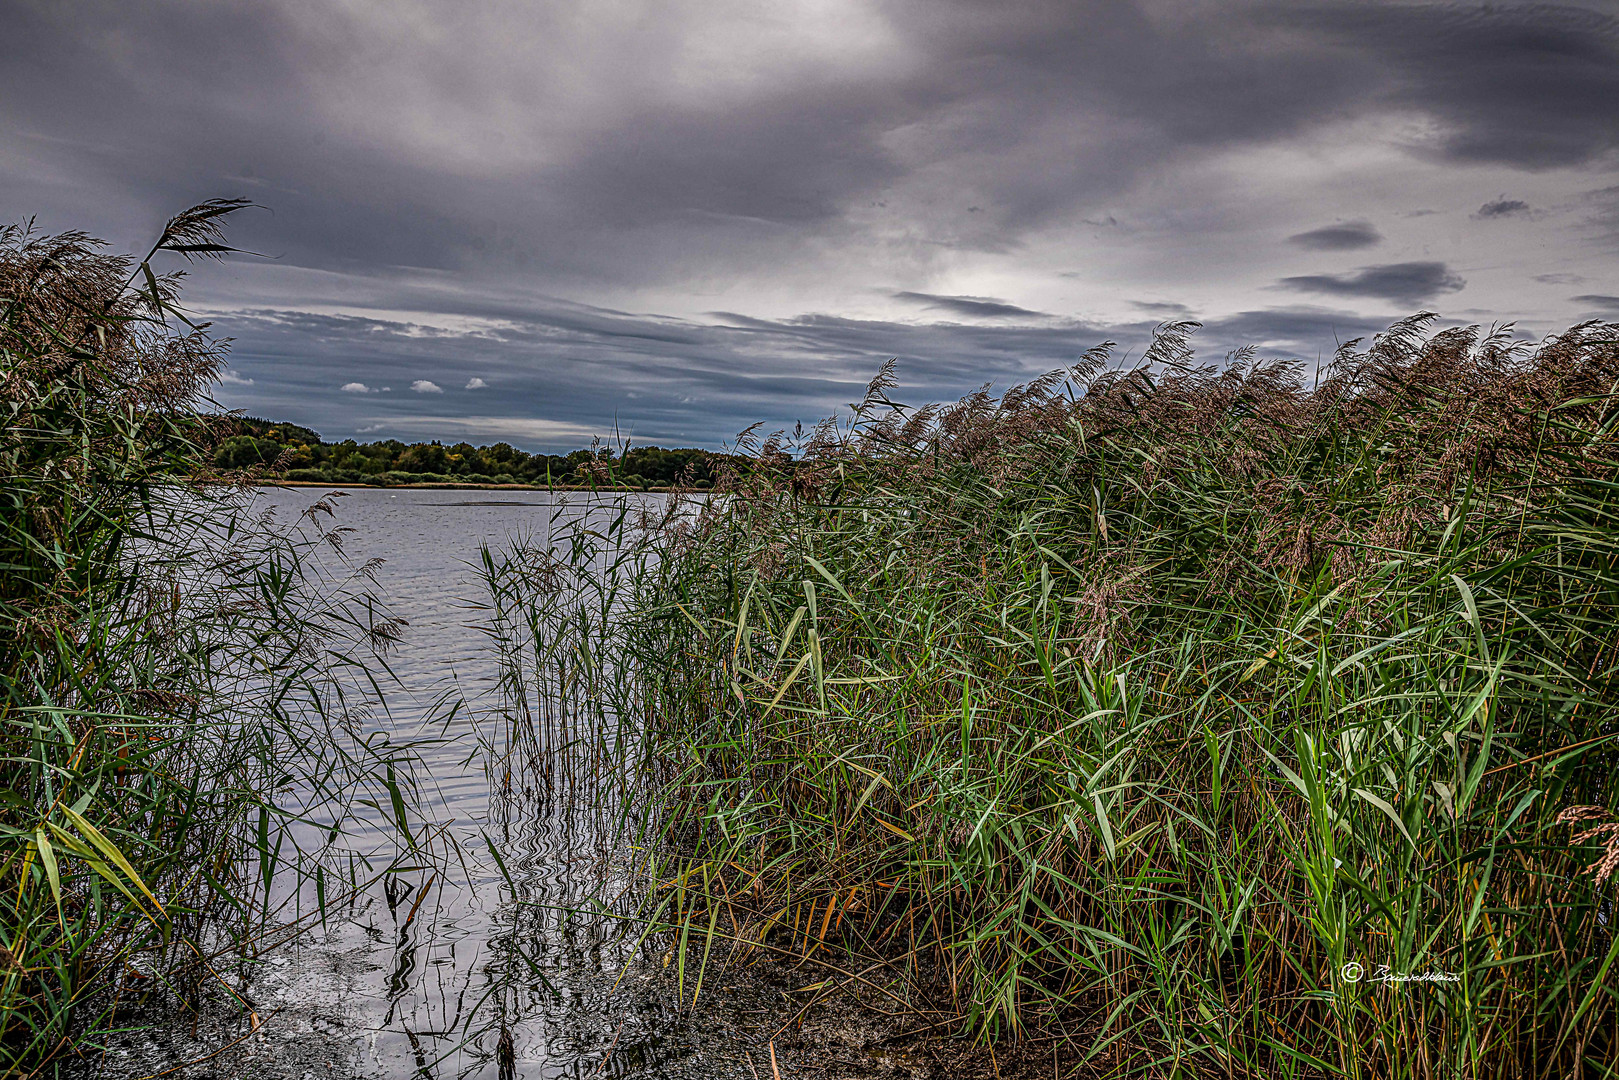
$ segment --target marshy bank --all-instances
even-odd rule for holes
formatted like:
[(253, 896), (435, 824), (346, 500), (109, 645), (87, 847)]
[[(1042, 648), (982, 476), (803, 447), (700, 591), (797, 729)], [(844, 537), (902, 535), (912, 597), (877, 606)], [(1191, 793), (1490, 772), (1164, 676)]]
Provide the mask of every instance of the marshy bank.
[[(590, 496), (567, 508), (543, 492), (489, 501), (453, 491), (273, 492), (192, 480), (217, 433), (201, 411), (225, 350), (178, 309), (178, 280), (150, 270), (160, 249), (198, 256), (224, 248), (217, 224), (234, 205), (216, 202), (176, 217), (144, 260), (107, 255), (87, 236), (0, 235), (6, 428), (0, 448), (4, 534), (4, 796), (0, 803), (0, 918), (3, 1072), (25, 1077), (515, 1075), (743, 1076), (764, 1015), (781, 1011), (773, 990), (726, 986), (741, 1012), (695, 1014), (669, 992), (659, 953), (623, 931), (638, 894), (620, 888), (635, 867), (618, 859), (621, 830), (590, 794), (560, 799), (562, 775), (502, 772), (499, 652), (479, 630), (475, 543), (541, 534), (561, 516), (589, 532), (598, 525)], [(603, 890), (624, 898), (604, 913), (590, 910)], [(622, 525), (623, 509), (609, 501), (600, 511)]]
[[(367, 799), (405, 803), (412, 753), (375, 727), (362, 671), (397, 637), (398, 624), (374, 602), (365, 567), (338, 561), (312, 573), (315, 552), (341, 548), (342, 536), (315, 507), (294, 530), (269, 530), (233, 512), (240, 500), (230, 490), (183, 485), (198, 451), (196, 409), (219, 372), (224, 348), (178, 309), (178, 276), (154, 274), (150, 261), (163, 249), (195, 258), (225, 251), (218, 223), (239, 204), (216, 201), (173, 218), (144, 260), (108, 255), (81, 233), (45, 237), (15, 226), (0, 230), (0, 342), (7, 421), (0, 447), (0, 657), (4, 790), (0, 816), (1, 1060), (10, 1075), (53, 1075), (70, 1068), (121, 1023), (131, 1003), (153, 996), (191, 1005), (221, 995), (252, 1015), (229, 965), (259, 949), (284, 920), (271, 899), (273, 882), (291, 873), (326, 905), (392, 870), (414, 841), (370, 861), (342, 843), (355, 810)], [(315, 833), (313, 846), (298, 846), (298, 829)]]
[[(238, 204), (218, 201), (174, 218), (144, 260), (111, 255), (82, 233), (43, 237), (23, 227), (0, 231), (0, 343), (7, 422), (0, 444), (0, 668), (3, 678), (0, 816), (0, 1072), (20, 1076), (225, 1075), (247, 1062), (262, 1076), (317, 1063), (383, 1076), (461, 1054), (457, 1071), (506, 1068), (510, 998), (535, 985), (553, 1019), (558, 965), (545, 962), (591, 932), (577, 919), (559, 936), (531, 920), (499, 939), (485, 918), (475, 934), (453, 932), (492, 870), (451, 826), (469, 791), (484, 779), (477, 731), (465, 731), (466, 705), (457, 687), (411, 687), (401, 665), (407, 622), (380, 601), (379, 565), (338, 496), (298, 495), (273, 518), (250, 486), (191, 481), (217, 434), (201, 410), (221, 367), (225, 347), (178, 308), (178, 276), (152, 270), (160, 251), (200, 258), (225, 251), (219, 224)], [(531, 823), (507, 805), (512, 880), (534, 889), (571, 847), (538, 812)], [(476, 972), (446, 1013), (431, 984), (457, 943), (514, 947), (505, 956), (462, 952), (460, 974)], [(610, 1023), (595, 1010), (577, 1011), (575, 1059), (612, 1038)], [(598, 952), (575, 975), (586, 984), (603, 970)], [(265, 1058), (270, 1043), (292, 1045), (302, 1056)]]
[[(1614, 1071), (1615, 587), (1619, 327), (1587, 324), (1535, 346), (1417, 318), (1342, 350), (1318, 380), (1245, 354), (1199, 369), (1177, 325), (1135, 366), (1106, 352), (1009, 394), (914, 410), (893, 402), (887, 370), (849, 414), (796, 442), (748, 437), (705, 492), (553, 502), (551, 495), (361, 490), (344, 497), (185, 486), (210, 451), (197, 411), (222, 351), (177, 314), (175, 282), (72, 237), (9, 232), (0, 248), (4, 293), (4, 728), (0, 927), (6, 1067), (19, 1075), (148, 1075), (179, 1065), (123, 1026), (195, 1024), (213, 1058), (174, 1074), (323, 1074), (751, 1076), (790, 1075), (1294, 1076), (1609, 1075)], [(156, 247), (198, 256), (221, 248), (222, 202), (180, 215)]]
[(1618, 1067), (1613, 872), (1619, 863), (1616, 517), (1619, 327), (1589, 323), (1535, 345), (1473, 327), (1436, 330), (1425, 314), (1342, 348), (1318, 377), (1244, 353), (1196, 367), (1182, 325), (1166, 327), (1139, 364), (1115, 365), (1107, 349), (997, 400), (982, 392), (946, 408), (897, 405), (886, 369), (852, 412), (798, 442), (752, 441), (753, 462), (719, 478), (720, 499), (648, 528), (608, 574), (580, 572), (602, 555), (583, 540), (572, 561), (518, 553), (489, 570), (555, 699), (588, 704), (561, 748), (639, 805), (651, 899), (637, 914), (648, 940), (667, 941), (682, 999), (696, 1006), (726, 972), (763, 960), (792, 968), (804, 1016), (828, 1000), (856, 998), (907, 1031), (959, 1033), (1046, 1059), (1044, 1075), (1289, 1076), (1612, 1075)]

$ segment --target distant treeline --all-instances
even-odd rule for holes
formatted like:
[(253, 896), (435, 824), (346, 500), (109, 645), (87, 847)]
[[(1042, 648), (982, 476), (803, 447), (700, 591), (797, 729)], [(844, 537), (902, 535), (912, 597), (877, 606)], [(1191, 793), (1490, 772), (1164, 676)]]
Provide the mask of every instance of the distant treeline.
[(258, 467), (285, 480), (328, 483), (463, 483), (597, 485), (648, 487), (682, 484), (702, 488), (711, 487), (721, 455), (695, 448), (634, 447), (621, 454), (606, 445), (562, 454), (529, 454), (504, 442), (482, 447), (463, 442), (447, 445), (439, 441), (407, 443), (394, 439), (365, 443), (349, 440), (327, 444), (316, 431), (296, 424), (253, 418), (231, 418), (224, 430), (233, 432), (215, 445), (211, 463), (216, 469), (231, 470)]

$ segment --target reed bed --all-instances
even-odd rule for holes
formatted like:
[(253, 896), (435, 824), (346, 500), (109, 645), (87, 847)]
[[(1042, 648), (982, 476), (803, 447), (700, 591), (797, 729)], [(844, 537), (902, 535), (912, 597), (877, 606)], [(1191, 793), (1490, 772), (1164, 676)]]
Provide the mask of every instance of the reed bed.
[(1318, 374), (1243, 352), (1199, 367), (1184, 324), (1165, 326), (1139, 363), (1123, 365), (1106, 346), (1029, 386), (914, 410), (892, 400), (891, 366), (847, 414), (795, 439), (747, 437), (712, 498), (621, 528), (486, 567), (530, 650), (594, 705), (551, 750), (593, 763), (638, 805), (647, 884), (639, 931), (668, 944), (693, 1004), (715, 964), (787, 959), (815, 973), (804, 1001), (850, 993), (920, 1029), (1050, 1046), (1076, 1075), (1278, 1077), (1607, 1076), (1619, 1071), (1614, 875), (1619, 859), (1616, 585), (1619, 326), (1586, 324), (1535, 345), (1474, 327), (1437, 330), (1426, 313), (1342, 348)]
[(345, 848), (354, 813), (375, 806), (396, 822), (408, 853), (423, 831), (411, 832), (411, 747), (390, 741), (372, 715), (386, 668), (376, 658), (402, 629), (373, 598), (368, 568), (343, 560), (333, 499), (317, 502), (300, 522), (279, 524), (247, 514), (241, 486), (189, 484), (211, 432), (197, 412), (224, 361), (224, 346), (178, 307), (179, 275), (156, 276), (150, 263), (160, 250), (200, 259), (228, 251), (219, 224), (240, 204), (228, 201), (197, 206), (172, 220), (144, 260), (112, 255), (80, 232), (45, 237), (24, 226), (0, 228), (0, 398), (7, 410), (0, 458), (0, 1074), (43, 1077), (82, 1068), (111, 1031), (160, 1016), (183, 1023), (211, 999), (239, 1007), (244, 1026), (259, 1022), (238, 962), (325, 913), (370, 878), (400, 869), (399, 859)]

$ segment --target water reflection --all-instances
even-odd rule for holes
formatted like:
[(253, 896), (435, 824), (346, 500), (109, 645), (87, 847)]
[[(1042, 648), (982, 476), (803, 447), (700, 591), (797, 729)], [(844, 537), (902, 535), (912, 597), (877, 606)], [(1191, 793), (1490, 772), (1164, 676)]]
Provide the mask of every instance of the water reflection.
[[(357, 490), (337, 504), (340, 522), (355, 529), (346, 544), (354, 560), (384, 559), (376, 575), (381, 595), (410, 626), (388, 665), (397, 681), (388, 695), (391, 737), (417, 740), (423, 770), (415, 778), (425, 813), (440, 829), (415, 828), (419, 838), (434, 840), (434, 857), (401, 867), (327, 917), (324, 930), (302, 943), (284, 1000), (327, 1008), (333, 998), (363, 1042), (366, 1069), (391, 1077), (474, 1078), (723, 1075), (692, 1055), (687, 1019), (651, 988), (657, 980), (637, 967), (635, 934), (613, 915), (629, 911), (627, 853), (616, 844), (612, 822), (567, 798), (573, 776), (499, 768), (492, 791), (489, 760), (478, 733), (499, 707), (501, 674), (490, 648), (473, 565), (481, 542), (499, 546), (516, 537), (543, 549), (558, 524), (578, 515), (606, 512), (585, 495), (564, 506), (541, 492), (474, 500), (464, 492)], [(315, 489), (261, 491), (258, 499), (288, 521), (322, 493)], [(593, 898), (617, 896), (618, 912), (581, 914)], [(388, 832), (385, 808), (374, 821), (379, 851)], [(326, 973), (341, 968), (349, 975), (335, 996)], [(309, 910), (314, 900), (301, 894), (290, 901)], [(345, 841), (364, 851), (364, 832)]]

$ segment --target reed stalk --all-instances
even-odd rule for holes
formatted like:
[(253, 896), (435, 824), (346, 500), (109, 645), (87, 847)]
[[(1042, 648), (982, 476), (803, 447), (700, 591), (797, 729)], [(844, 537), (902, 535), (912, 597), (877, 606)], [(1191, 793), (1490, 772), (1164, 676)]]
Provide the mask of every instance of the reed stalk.
[(143, 260), (114, 255), (80, 232), (45, 237), (26, 225), (0, 228), (0, 394), (7, 416), (0, 442), (0, 1071), (9, 1076), (54, 1075), (97, 1050), (108, 1033), (157, 1005), (193, 1013), (219, 998), (248, 1016), (254, 1007), (235, 961), (255, 954), (302, 912), (278, 905), (310, 895), (320, 917), (353, 886), (389, 867), (344, 850), (343, 838), (361, 801), (393, 806), (406, 838), (411, 753), (371, 722), (378, 654), (401, 629), (375, 601), (367, 568), (334, 557), (346, 530), (333, 524), (334, 501), (317, 501), (301, 521), (280, 526), (246, 513), (245, 476), (234, 486), (188, 484), (214, 433), (199, 411), (224, 359), (225, 347), (179, 307), (180, 274), (158, 276), (151, 265), (162, 250), (195, 260), (228, 253), (220, 223), (242, 203), (226, 200), (194, 207), (172, 220)]
[(490, 558), (485, 570), (511, 613), (511, 641), (569, 688), (590, 688), (564, 740), (640, 807), (636, 837), (648, 854), (640, 934), (673, 950), (687, 1002), (695, 1003), (714, 965), (788, 955), (836, 992), (985, 1040), (1055, 1040), (1071, 1067), (1113, 1075), (1263, 1077), (1612, 1076), (1618, 1069), (1613, 872), (1618, 860), (1615, 587), (1619, 326), (1586, 324), (1530, 347), (1505, 330), (1442, 329), (1423, 314), (1341, 349), (1319, 376), (1245, 352), (1198, 367), (1183, 324), (1165, 327), (1139, 365), (1116, 364), (1107, 346), (1027, 387), (916, 410), (893, 401), (890, 367), (848, 413), (799, 438), (743, 439), (750, 463), (725, 471), (712, 498), (525, 558)]

